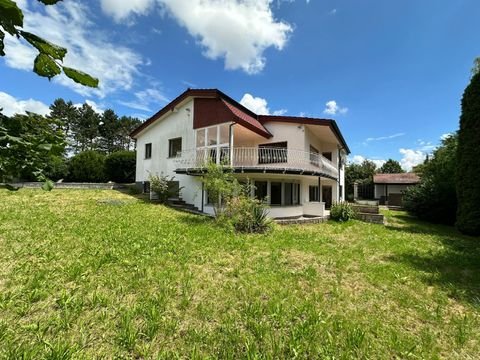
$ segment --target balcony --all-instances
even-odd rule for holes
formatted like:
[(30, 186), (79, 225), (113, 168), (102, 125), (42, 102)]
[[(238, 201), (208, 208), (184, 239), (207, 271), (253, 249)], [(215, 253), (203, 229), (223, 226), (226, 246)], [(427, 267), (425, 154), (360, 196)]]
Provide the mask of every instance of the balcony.
[(195, 174), (204, 172), (208, 162), (214, 162), (218, 164), (224, 164), (233, 168), (235, 172), (244, 173), (279, 173), (321, 176), (333, 179), (338, 179), (338, 169), (332, 162), (320, 154), (301, 150), (283, 148), (261, 147), (235, 147), (231, 149), (228, 147), (212, 147), (183, 151), (175, 158), (176, 166), (176, 172), (184, 174)]

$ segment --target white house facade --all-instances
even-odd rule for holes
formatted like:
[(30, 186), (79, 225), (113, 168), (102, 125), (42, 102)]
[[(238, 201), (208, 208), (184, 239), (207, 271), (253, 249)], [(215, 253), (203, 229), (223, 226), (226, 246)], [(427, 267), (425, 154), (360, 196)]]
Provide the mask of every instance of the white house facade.
[(203, 212), (213, 214), (213, 209), (203, 188), (201, 178), (209, 161), (230, 165), (239, 181), (253, 182), (255, 189), (251, 195), (266, 200), (271, 218), (291, 218), (323, 216), (333, 202), (343, 200), (345, 195), (344, 168), (349, 149), (334, 120), (299, 117), (257, 115), (217, 89), (189, 89), (174, 100), (132, 132), (131, 136), (136, 140), (137, 155), (136, 168), (136, 182), (147, 189), (149, 174), (161, 174), (173, 176), (181, 189), (179, 197)]

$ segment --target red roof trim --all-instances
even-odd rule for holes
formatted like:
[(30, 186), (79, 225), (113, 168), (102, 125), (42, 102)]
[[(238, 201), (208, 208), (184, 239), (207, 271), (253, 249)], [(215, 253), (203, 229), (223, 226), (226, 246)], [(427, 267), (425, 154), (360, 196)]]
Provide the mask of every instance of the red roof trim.
[(221, 100), (233, 114), (237, 120), (236, 122), (247, 128), (252, 131), (266, 138), (270, 138), (273, 136), (256, 118), (249, 115), (239, 109), (223, 99)]

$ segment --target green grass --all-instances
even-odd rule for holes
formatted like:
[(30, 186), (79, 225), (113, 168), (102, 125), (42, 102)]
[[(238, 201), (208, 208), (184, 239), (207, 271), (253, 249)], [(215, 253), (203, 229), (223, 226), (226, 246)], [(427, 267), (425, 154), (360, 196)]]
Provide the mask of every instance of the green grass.
[(55, 190), (49, 193), (35, 190), (0, 191), (0, 358), (46, 359), (93, 358), (304, 358), (349, 359), (353, 358), (452, 359), (478, 358), (480, 351), (480, 239), (461, 236), (452, 228), (427, 224), (413, 220), (404, 213), (387, 212), (388, 226), (355, 222), (283, 227), (277, 226), (268, 235), (237, 235), (220, 228), (210, 219), (177, 212), (159, 205), (153, 205), (115, 191)]

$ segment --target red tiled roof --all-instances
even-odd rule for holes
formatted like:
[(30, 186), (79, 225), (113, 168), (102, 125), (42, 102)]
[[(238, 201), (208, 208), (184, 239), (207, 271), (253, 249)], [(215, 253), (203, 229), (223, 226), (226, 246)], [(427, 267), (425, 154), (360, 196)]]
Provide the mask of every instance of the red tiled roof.
[(372, 181), (376, 184), (416, 184), (420, 182), (420, 178), (414, 173), (397, 173), (393, 174), (375, 174)]
[(235, 106), (228, 102), (222, 99), (222, 101), (238, 120), (237, 122), (242, 125), (251, 130), (254, 131), (267, 138), (272, 137), (272, 134), (255, 118), (244, 112)]

